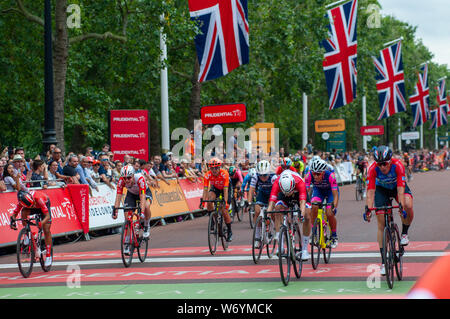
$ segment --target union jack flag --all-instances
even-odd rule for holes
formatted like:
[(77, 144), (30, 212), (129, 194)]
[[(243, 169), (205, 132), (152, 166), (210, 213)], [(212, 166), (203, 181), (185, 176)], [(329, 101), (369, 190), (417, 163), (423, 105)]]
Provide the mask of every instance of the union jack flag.
[(241, 65), (249, 63), (249, 28), (248, 23), (247, 0), (189, 0), (189, 7), (191, 19), (198, 22), (201, 33), (195, 37), (196, 48), (200, 69), (198, 80), (200, 82), (210, 80), (224, 76)]
[(356, 67), (357, 57), (357, 0), (352, 0), (328, 11), (327, 13), (330, 23), (328, 26), (328, 32), (329, 38), (320, 43), (325, 50), (323, 65), (326, 81), (329, 99), (329, 110), (341, 107), (352, 102), (356, 96), (357, 71)]
[(409, 99), (414, 117), (413, 123), (413, 127), (415, 127), (424, 124), (429, 118), (429, 97), (428, 74), (428, 65), (426, 64), (421, 67), (422, 74), (418, 72), (418, 81), (415, 87), (415, 94), (409, 97)]
[(447, 125), (447, 108), (444, 106), (439, 106), (435, 109), (430, 111), (431, 119), (431, 124), (430, 129), (435, 129), (443, 125)]
[(446, 89), (445, 78), (440, 80), (439, 80), (437, 88), (436, 86), (437, 93), (437, 97), (438, 106), (442, 106), (446, 108), (448, 114), (449, 113), (450, 115), (450, 111), (449, 106), (447, 100), (446, 93)]
[(404, 76), (402, 58), (401, 41), (382, 50), (380, 58), (373, 57), (374, 62), (377, 75), (376, 78), (377, 82), (376, 85), (378, 93), (380, 106), (381, 111), (378, 120), (389, 117), (396, 113), (406, 111), (406, 106), (404, 80)]

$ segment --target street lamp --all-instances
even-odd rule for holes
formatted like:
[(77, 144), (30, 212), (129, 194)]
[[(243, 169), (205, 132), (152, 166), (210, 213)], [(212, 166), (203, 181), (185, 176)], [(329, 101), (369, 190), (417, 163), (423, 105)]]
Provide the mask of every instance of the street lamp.
[(44, 122), (43, 145), (45, 154), (51, 144), (57, 144), (54, 117), (54, 94), (52, 53), (52, 31), (51, 8), (51, 0), (45, 0), (44, 13), (44, 45), (45, 55), (44, 60), (45, 76), (44, 80), (45, 88), (45, 103)]

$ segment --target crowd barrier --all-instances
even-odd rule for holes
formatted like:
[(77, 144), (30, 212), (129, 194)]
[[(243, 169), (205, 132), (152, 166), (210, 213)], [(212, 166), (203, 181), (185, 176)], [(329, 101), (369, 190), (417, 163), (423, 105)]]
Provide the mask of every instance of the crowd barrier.
[[(98, 191), (93, 188), (90, 196), (88, 185), (70, 184), (64, 187), (47, 189), (35, 189), (36, 192), (43, 192), (49, 196), (51, 204), (52, 225), (51, 230), (53, 238), (79, 233), (84, 234), (89, 240), (89, 231), (119, 227), (124, 223), (124, 214), (119, 214), (116, 220), (112, 219), (112, 207), (115, 203), (116, 191), (105, 184), (99, 184)], [(203, 181), (200, 179), (192, 181), (185, 179), (161, 181), (159, 183), (159, 188), (151, 188), (153, 199), (151, 206), (152, 220), (161, 220), (165, 225), (165, 218), (188, 214), (198, 211), (203, 188)], [(0, 193), (0, 247), (16, 245), (18, 231), (10, 229), (10, 217), (17, 204), (17, 192), (11, 192)], [(19, 221), (18, 230), (23, 226)]]

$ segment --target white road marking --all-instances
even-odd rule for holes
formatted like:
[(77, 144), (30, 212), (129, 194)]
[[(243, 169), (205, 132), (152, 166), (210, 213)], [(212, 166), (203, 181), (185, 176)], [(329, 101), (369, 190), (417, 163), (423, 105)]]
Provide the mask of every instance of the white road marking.
[[(173, 257), (153, 258), (149, 255), (144, 263), (159, 263), (194, 262), (208, 262), (212, 261), (216, 262), (231, 261), (249, 261), (253, 264), (252, 256), (216, 256), (194, 257)], [(85, 260), (75, 261), (54, 261), (52, 266), (87, 265), (99, 265), (118, 264), (122, 264), (122, 260), (120, 259)], [(332, 253), (331, 259), (340, 258), (376, 258), (380, 257), (380, 253), (372, 252), (366, 253)], [(405, 252), (404, 257), (437, 257), (450, 254), (450, 252)], [(0, 269), (16, 269), (18, 264), (14, 263), (15, 264), (6, 264), (0, 265)], [(261, 256), (261, 260), (269, 260), (268, 256)], [(140, 264), (140, 261), (136, 258), (132, 262)], [(274, 256), (272, 260), (276, 261), (278, 257)]]

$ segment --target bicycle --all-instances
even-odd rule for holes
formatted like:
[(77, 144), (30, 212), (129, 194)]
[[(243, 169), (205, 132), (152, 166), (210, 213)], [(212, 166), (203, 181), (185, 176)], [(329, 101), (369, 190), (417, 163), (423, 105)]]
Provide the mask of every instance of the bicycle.
[(355, 194), (356, 196), (356, 201), (358, 201), (363, 200), (365, 187), (361, 172), (357, 175), (356, 184)]
[(240, 191), (239, 190), (237, 197), (238, 198), (234, 200), (234, 204), (236, 205), (236, 215), (238, 219), (238, 221), (242, 221), (244, 218), (244, 211), (246, 207), (247, 203), (247, 201), (244, 196), (244, 194)]
[[(330, 260), (331, 256), (331, 228), (328, 221), (326, 214), (323, 208), (327, 206), (326, 199), (324, 203), (318, 202), (313, 202), (312, 205), (318, 205), (318, 214), (313, 226), (311, 238), (311, 242), (310, 246), (311, 250), (311, 261), (313, 269), (316, 270), (319, 264), (320, 260), (320, 255), (323, 251), (323, 257), (326, 264), (328, 264)], [(317, 249), (317, 252), (314, 250)], [(333, 210), (333, 204), (332, 207)]]
[[(274, 223), (272, 219), (268, 215), (266, 211), (267, 206), (263, 206), (257, 219), (255, 225), (253, 232), (252, 243), (252, 255), (254, 263), (257, 264), (261, 256), (261, 255), (265, 245), (267, 253), (268, 258), (272, 258), (274, 252), (276, 248), (275, 233)], [(260, 236), (257, 240), (256, 236), (256, 232), (259, 227), (260, 231)], [(258, 247), (255, 247), (255, 243), (259, 242)]]
[(278, 241), (278, 251), (280, 275), (282, 281), (285, 286), (289, 285), (291, 266), (292, 265), (297, 278), (301, 278), (303, 264), (302, 257), (302, 252), (301, 235), (298, 221), (298, 209), (293, 209), (294, 210), (267, 211), (266, 214), (272, 214), (279, 213), (283, 214), (283, 221), (280, 229)]
[(212, 200), (200, 200), (200, 208), (202, 208), (203, 204), (210, 202), (214, 203), (214, 210), (209, 212), (208, 227), (208, 244), (211, 255), (214, 255), (216, 251), (219, 238), (221, 239), (222, 248), (226, 251), (228, 248), (228, 243), (226, 239), (227, 228), (222, 215), (223, 206), (225, 203), (221, 195), (218, 199)]
[[(122, 227), (121, 234), (121, 255), (123, 263), (125, 267), (129, 267), (131, 265), (134, 251), (134, 249), (137, 249), (138, 259), (143, 263), (147, 257), (148, 251), (148, 244), (149, 238), (143, 238), (144, 222), (144, 216), (141, 212), (141, 208), (139, 207), (123, 207), (113, 208), (113, 210), (121, 210), (121, 209), (125, 211), (125, 222)], [(129, 252), (125, 252), (125, 248), (129, 248)]]
[[(394, 284), (394, 267), (398, 281), (401, 281), (403, 277), (403, 262), (404, 248), (400, 243), (400, 233), (398, 227), (394, 221), (392, 209), (399, 209), (399, 213), (403, 212), (402, 206), (400, 204), (397, 206), (392, 206), (392, 199), (390, 199), (388, 206), (377, 207), (371, 208), (367, 208), (367, 211), (376, 211), (376, 215), (384, 214), (385, 226), (383, 233), (383, 249), (382, 247), (383, 254), (382, 258), (385, 265), (386, 273), (386, 280), (389, 288), (392, 289)], [(364, 218), (366, 221), (366, 212)]]
[[(46, 249), (46, 245), (43, 236), (43, 230), (40, 225), (41, 219), (39, 214), (34, 214), (25, 219), (16, 219), (16, 221), (22, 221), (25, 225), (20, 231), (18, 237), (16, 247), (17, 261), (19, 270), (23, 277), (28, 278), (32, 272), (34, 262), (38, 259), (44, 272), (50, 271), (51, 265), (45, 267)], [(31, 226), (34, 226), (38, 228), (38, 232), (31, 232)], [(51, 252), (51, 256), (53, 260), (53, 246), (52, 244)]]
[(254, 210), (256, 203), (255, 198), (252, 203), (250, 203), (246, 202), (246, 207), (248, 207), (249, 222), (250, 224), (251, 229), (255, 228), (254, 227), (255, 222), (254, 218), (255, 214), (255, 210)]

